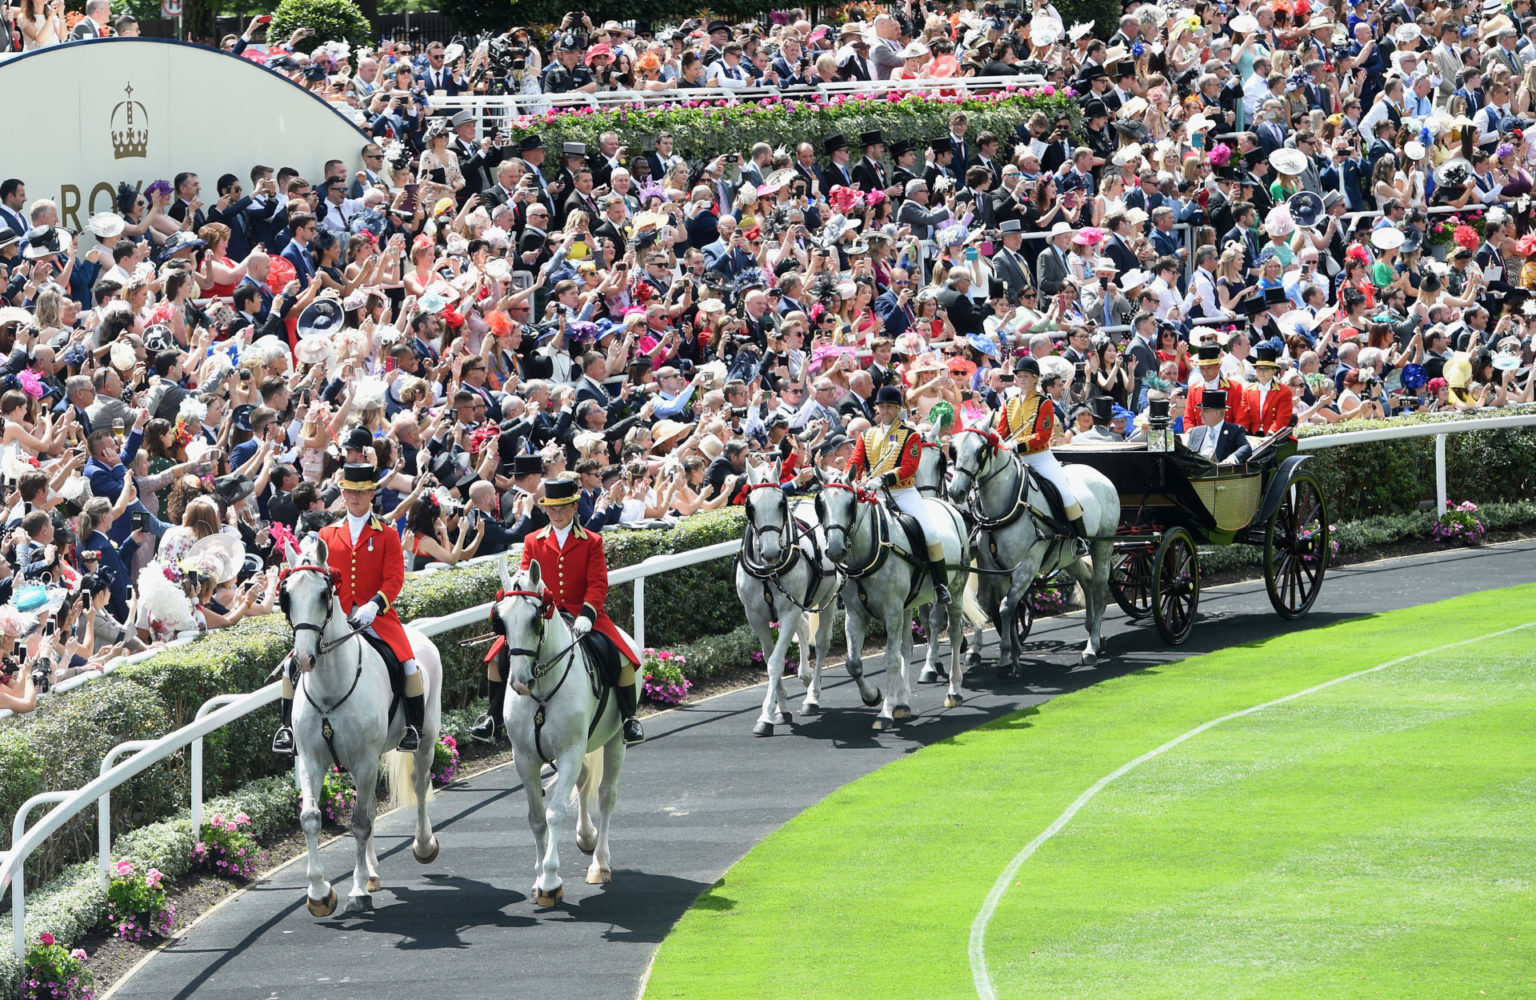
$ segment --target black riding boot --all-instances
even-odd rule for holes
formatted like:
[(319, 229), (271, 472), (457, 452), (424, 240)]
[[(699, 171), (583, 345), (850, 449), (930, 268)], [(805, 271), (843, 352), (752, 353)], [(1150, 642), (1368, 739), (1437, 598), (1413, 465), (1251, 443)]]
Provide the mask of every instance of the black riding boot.
[(490, 685), (488, 711), (477, 719), (470, 728), (470, 734), (473, 739), (485, 743), (494, 743), (505, 727), (503, 717), (507, 683), (503, 681), (490, 680)]
[(280, 700), (281, 712), (281, 724), (274, 736), (272, 743), (272, 752), (281, 755), (291, 756), (295, 754), (295, 748), (292, 729), (293, 698), (284, 698)]
[(948, 573), (945, 556), (941, 546), (930, 544), (928, 548), (929, 562), (929, 567), (935, 592), (936, 603), (945, 604), (951, 603), (952, 597), (947, 585)]
[(1083, 519), (1080, 515), (1069, 523), (1074, 535), (1077, 555), (1079, 558), (1088, 557), (1090, 553), (1090, 547), (1088, 539), (1088, 533)]
[(420, 733), (424, 725), (424, 695), (405, 696), (404, 703), (406, 726), (396, 749), (403, 752), (414, 752), (420, 745)]
[(645, 740), (645, 735), (639, 721), (635, 716), (638, 702), (637, 685), (633, 683), (625, 686), (619, 686), (615, 688), (618, 706), (621, 715), (624, 741), (626, 745), (638, 744)]

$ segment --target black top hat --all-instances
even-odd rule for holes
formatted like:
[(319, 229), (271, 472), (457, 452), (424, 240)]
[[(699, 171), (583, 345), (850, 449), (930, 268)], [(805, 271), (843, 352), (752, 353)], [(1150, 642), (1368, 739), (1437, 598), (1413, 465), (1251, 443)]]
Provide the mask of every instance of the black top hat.
[(824, 142), (824, 151), (828, 154), (847, 148), (848, 144), (845, 135), (838, 133), (827, 138)]
[(1243, 153), (1243, 158), (1244, 162), (1250, 169), (1262, 163), (1268, 163), (1268, 156), (1262, 146)]
[(1213, 339), (1208, 339), (1197, 347), (1197, 363), (1213, 362), (1220, 363), (1222, 352), (1220, 345)]
[(537, 134), (529, 134), (524, 136), (519, 141), (518, 146), (519, 152), (523, 152), (545, 148), (541, 137)]
[(874, 405), (885, 404), (893, 404), (899, 406), (904, 404), (903, 394), (899, 387), (892, 385), (881, 386), (877, 392), (874, 401)]
[(1114, 398), (1107, 396), (1094, 396), (1087, 403), (1096, 425), (1107, 425), (1113, 420)]
[(1278, 367), (1279, 349), (1270, 343), (1263, 343), (1256, 347), (1253, 363), (1255, 367), (1261, 366)]
[(1227, 406), (1227, 394), (1225, 390), (1208, 388), (1203, 391), (1202, 396), (1201, 408), (1225, 410)]
[(514, 459), (512, 465), (512, 474), (515, 478), (542, 473), (542, 458), (535, 454), (519, 454)]
[(1272, 286), (1264, 289), (1263, 301), (1266, 307), (1271, 306), (1284, 305), (1289, 301), (1283, 287), (1277, 286)]
[(1108, 109), (1105, 103), (1101, 100), (1091, 100), (1085, 105), (1083, 115), (1085, 119), (1090, 119), (1100, 117), (1108, 117)]
[(1215, 173), (1216, 178), (1220, 181), (1236, 181), (1241, 178), (1236, 169), (1229, 165), (1225, 164), (1216, 168)]
[(342, 490), (361, 491), (371, 491), (377, 488), (377, 472), (373, 465), (365, 463), (348, 463), (344, 466), (341, 486)]
[(430, 465), (430, 471), (434, 478), (445, 488), (463, 487), (477, 478), (471, 468), (471, 455), (463, 452), (454, 453), (444, 452), (433, 459)]
[(949, 136), (945, 136), (929, 139), (928, 145), (935, 155), (939, 155), (953, 152), (953, 146), (952, 141)]
[(1256, 316), (1267, 309), (1268, 305), (1263, 295), (1253, 295), (1245, 300), (1244, 305), (1245, 314), (1251, 317)]
[(567, 478), (544, 480), (544, 495), (538, 502), (544, 506), (562, 506), (576, 503), (579, 496), (579, 486), (575, 480)]
[(712, 35), (717, 32), (722, 31), (729, 33), (731, 29), (730, 25), (727, 21), (717, 19), (709, 22), (706, 28), (706, 35)]
[(373, 446), (373, 435), (366, 427), (359, 425), (351, 429), (344, 440), (343, 447), (347, 450), (363, 451)]
[(1115, 73), (1116, 77), (1120, 78), (1137, 75), (1135, 63), (1133, 60), (1123, 60), (1116, 64)]
[(995, 278), (989, 278), (987, 295), (988, 299), (1006, 298), (1008, 294), (1008, 290), (1005, 283)]
[(1090, 83), (1096, 79), (1103, 78), (1108, 79), (1108, 72), (1101, 66), (1096, 65), (1086, 68), (1080, 75), (1081, 82)]
[(906, 153), (914, 151), (915, 145), (911, 140), (903, 138), (897, 140), (889, 146), (888, 151), (892, 158), (898, 158)]
[(866, 148), (877, 144), (884, 145), (883, 132), (879, 129), (869, 131), (865, 131), (860, 134), (860, 143), (861, 147)]
[(1169, 401), (1167, 397), (1148, 398), (1148, 408), (1149, 420), (1167, 419), (1169, 413)]

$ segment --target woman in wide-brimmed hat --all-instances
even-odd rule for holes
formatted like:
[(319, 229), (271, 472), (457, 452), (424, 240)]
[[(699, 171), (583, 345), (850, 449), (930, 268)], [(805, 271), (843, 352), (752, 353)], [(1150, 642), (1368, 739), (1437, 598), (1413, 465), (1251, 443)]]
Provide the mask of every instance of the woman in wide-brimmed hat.
[(419, 159), (417, 182), (421, 187), (418, 196), (424, 204), (431, 205), (443, 198), (453, 198), (466, 184), (457, 156), (449, 147), (450, 119), (443, 116), (431, 118), (423, 138), (424, 149)]

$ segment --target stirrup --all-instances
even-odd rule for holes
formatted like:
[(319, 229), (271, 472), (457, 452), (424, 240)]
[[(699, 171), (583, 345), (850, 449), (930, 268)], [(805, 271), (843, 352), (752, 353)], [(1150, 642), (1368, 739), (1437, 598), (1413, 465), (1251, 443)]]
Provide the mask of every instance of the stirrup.
[(296, 755), (292, 730), (289, 726), (284, 725), (279, 728), (274, 735), (271, 748), (272, 752), (279, 755), (292, 756)]
[(1091, 547), (1088, 539), (1078, 534), (1075, 538), (1076, 553), (1079, 558), (1088, 558), (1091, 554)]
[(952, 596), (946, 584), (941, 582), (935, 585), (935, 599), (937, 603), (944, 604), (952, 603)]
[(489, 713), (484, 713), (473, 723), (469, 730), (471, 738), (482, 743), (494, 743), (498, 735), (504, 730), (504, 726)]
[(414, 752), (420, 747), (420, 736), (415, 726), (406, 725), (396, 749), (402, 752)]
[(632, 745), (644, 742), (646, 738), (642, 727), (638, 719), (631, 717), (623, 721), (622, 728), (625, 745)]

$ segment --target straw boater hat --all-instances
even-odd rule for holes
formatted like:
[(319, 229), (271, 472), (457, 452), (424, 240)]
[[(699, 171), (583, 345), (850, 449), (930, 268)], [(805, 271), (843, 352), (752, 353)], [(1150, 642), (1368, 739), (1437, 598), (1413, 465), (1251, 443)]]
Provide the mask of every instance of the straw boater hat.
[(579, 489), (576, 481), (568, 478), (544, 480), (544, 494), (538, 501), (541, 506), (564, 506), (576, 503), (578, 499)]
[(365, 463), (348, 463), (344, 466), (341, 489), (345, 491), (374, 491), (377, 486), (377, 473), (373, 465)]

